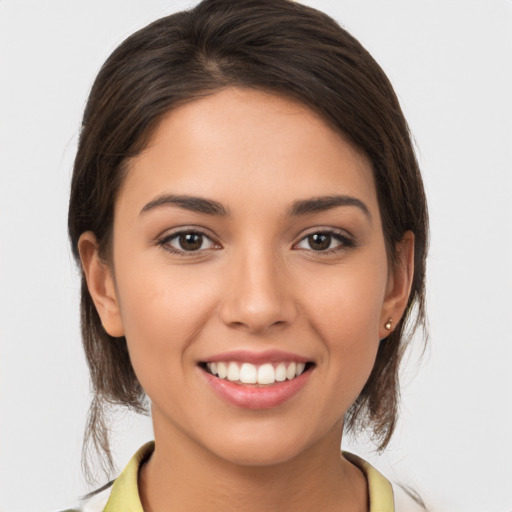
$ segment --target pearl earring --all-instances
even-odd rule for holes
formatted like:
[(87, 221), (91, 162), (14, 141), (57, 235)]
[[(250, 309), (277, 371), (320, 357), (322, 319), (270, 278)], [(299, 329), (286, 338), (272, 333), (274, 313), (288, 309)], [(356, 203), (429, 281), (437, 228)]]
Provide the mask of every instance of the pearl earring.
[(389, 318), (387, 322), (386, 322), (384, 326), (386, 330), (390, 331), (392, 327), (392, 318)]

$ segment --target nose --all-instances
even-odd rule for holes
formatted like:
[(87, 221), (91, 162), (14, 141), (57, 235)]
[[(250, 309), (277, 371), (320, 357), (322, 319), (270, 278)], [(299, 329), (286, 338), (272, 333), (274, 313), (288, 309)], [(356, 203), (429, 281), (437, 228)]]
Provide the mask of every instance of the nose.
[(283, 263), (275, 256), (258, 248), (251, 251), (246, 251), (230, 262), (224, 297), (220, 310), (221, 319), (227, 325), (233, 328), (238, 328), (254, 334), (260, 334), (267, 333), (271, 330), (291, 324), (297, 315), (297, 308), (292, 296), (290, 283)]

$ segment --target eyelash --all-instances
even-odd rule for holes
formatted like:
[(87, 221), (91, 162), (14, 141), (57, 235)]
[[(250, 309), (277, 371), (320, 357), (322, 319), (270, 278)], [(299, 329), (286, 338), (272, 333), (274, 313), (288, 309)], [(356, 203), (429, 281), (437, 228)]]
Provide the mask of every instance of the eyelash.
[[(165, 236), (157, 240), (157, 244), (167, 251), (180, 256), (187, 257), (197, 255), (204, 251), (221, 248), (220, 244), (214, 241), (211, 236), (198, 229), (188, 229), (179, 231)], [(304, 250), (321, 255), (325, 255), (337, 253), (355, 247), (355, 241), (346, 235), (331, 229), (313, 231), (302, 237), (292, 248), (296, 250)], [(201, 246), (206, 239), (212, 246), (205, 249), (187, 250), (174, 247), (169, 244), (174, 240), (179, 240), (180, 237), (188, 235), (198, 235), (202, 237), (201, 242)], [(329, 247), (323, 250), (316, 250), (312, 248), (302, 248), (298, 247), (301, 243), (316, 235), (323, 235), (329, 237), (329, 246), (332, 244), (333, 240), (338, 242), (337, 247)]]
[[(221, 246), (213, 240), (211, 236), (198, 229), (188, 229), (186, 230), (182, 230), (165, 236), (157, 240), (157, 244), (167, 251), (174, 254), (185, 257), (195, 256), (206, 250), (218, 249)], [(179, 240), (180, 237), (188, 235), (198, 235), (202, 237), (201, 246), (205, 240), (209, 241), (213, 246), (206, 249), (188, 250), (176, 248), (169, 244), (174, 240)]]
[[(355, 247), (356, 243), (352, 238), (336, 230), (330, 229), (318, 229), (311, 232), (302, 237), (298, 243), (294, 245), (294, 248), (303, 242), (316, 235), (323, 235), (329, 237), (329, 246), (334, 241), (338, 242), (338, 246), (322, 250), (314, 250), (313, 248), (303, 249), (319, 255), (327, 255), (341, 252)], [(301, 248), (297, 248), (297, 250), (301, 250)]]

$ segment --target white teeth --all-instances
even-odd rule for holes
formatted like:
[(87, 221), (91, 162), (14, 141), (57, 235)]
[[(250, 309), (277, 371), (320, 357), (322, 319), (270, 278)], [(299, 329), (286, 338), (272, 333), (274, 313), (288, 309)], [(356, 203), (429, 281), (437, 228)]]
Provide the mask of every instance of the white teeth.
[(219, 378), (223, 379), (227, 377), (227, 368), (225, 363), (221, 362), (220, 361), (217, 365), (217, 371)]
[(301, 375), (305, 369), (305, 363), (297, 363), (293, 362), (287, 363), (281, 362), (275, 366), (271, 363), (267, 363), (257, 366), (250, 363), (245, 363), (241, 364), (233, 361), (229, 362), (213, 362), (206, 365), (210, 372), (222, 379), (226, 379), (232, 382), (239, 382), (245, 384), (256, 384), (267, 385), (292, 379)]
[(257, 382), (260, 384), (271, 384), (275, 382), (275, 372), (272, 364), (268, 363), (259, 367), (257, 373)]
[(286, 367), (284, 363), (279, 363), (275, 370), (275, 380), (279, 382), (281, 382), (286, 380)]
[(257, 370), (255, 365), (249, 363), (245, 363), (241, 365), (239, 380), (243, 383), (249, 384), (253, 384), (257, 383)]
[(287, 371), (287, 379), (289, 379), (290, 380), (294, 378), (296, 374), (296, 363), (293, 362), (288, 366)]
[(240, 369), (237, 363), (233, 362), (230, 362), (227, 369), (227, 379), (230, 381), (238, 381), (240, 378)]

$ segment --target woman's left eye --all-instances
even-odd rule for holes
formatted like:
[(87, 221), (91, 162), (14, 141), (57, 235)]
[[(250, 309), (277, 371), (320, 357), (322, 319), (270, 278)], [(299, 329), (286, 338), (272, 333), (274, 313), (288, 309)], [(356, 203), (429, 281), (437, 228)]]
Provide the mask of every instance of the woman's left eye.
[(171, 252), (178, 253), (191, 253), (216, 248), (218, 246), (213, 240), (203, 233), (196, 231), (184, 231), (165, 237), (158, 243)]
[(296, 244), (295, 248), (308, 250), (318, 252), (335, 252), (344, 248), (353, 247), (354, 243), (347, 237), (335, 232), (321, 231), (312, 233), (300, 240), (298, 244)]

